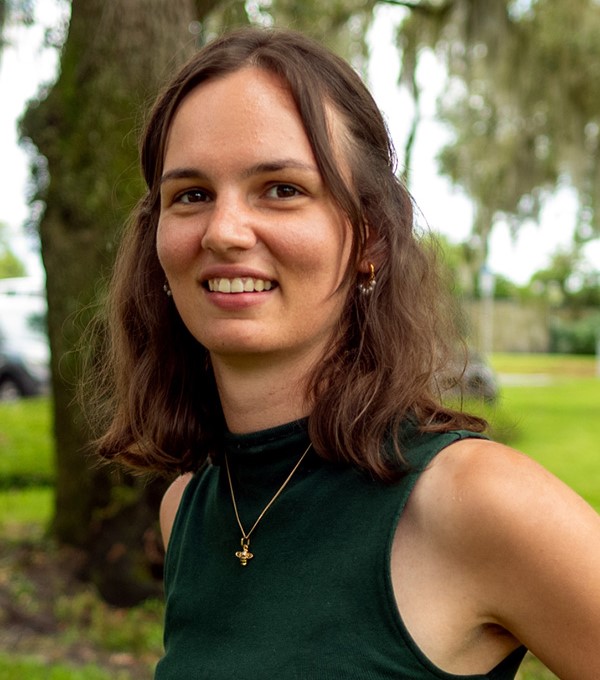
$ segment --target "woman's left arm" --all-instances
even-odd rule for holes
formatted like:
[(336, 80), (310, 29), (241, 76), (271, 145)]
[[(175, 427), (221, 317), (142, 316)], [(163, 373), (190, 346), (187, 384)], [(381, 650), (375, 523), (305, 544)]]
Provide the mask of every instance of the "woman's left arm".
[(456, 534), (461, 536), (461, 550), (469, 556), (470, 567), (492, 619), (509, 631), (525, 645), (562, 680), (598, 680), (600, 676), (600, 515), (572, 490), (529, 458), (507, 447), (490, 442), (471, 441), (463, 456), (454, 457), (455, 475), (451, 484), (453, 498), (448, 501)]

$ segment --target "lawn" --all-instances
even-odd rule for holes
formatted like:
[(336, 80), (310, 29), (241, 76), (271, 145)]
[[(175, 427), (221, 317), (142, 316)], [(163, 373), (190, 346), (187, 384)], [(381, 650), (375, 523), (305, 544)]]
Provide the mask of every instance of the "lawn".
[(595, 361), (593, 357), (569, 357), (538, 355), (497, 355), (491, 360), (503, 383), (498, 407), (501, 412), (509, 415), (516, 429), (510, 444), (534, 458), (579, 493), (600, 512), (600, 378), (595, 377)]
[(51, 426), (50, 401), (46, 398), (37, 398), (33, 399), (24, 399), (12, 402), (0, 402), (0, 489), (37, 485), (50, 486), (54, 477), (52, 450), (50, 434)]
[(576, 355), (542, 354), (522, 354), (498, 353), (491, 356), (492, 367), (500, 374), (515, 375), (540, 375), (560, 377), (578, 378), (579, 377), (586, 378), (598, 377), (598, 364), (595, 357)]
[[(129, 610), (117, 610), (102, 603), (91, 589), (66, 576), (72, 556), (57, 549), (46, 536), (53, 504), (52, 484), (53, 472), (49, 402), (46, 398), (0, 404), (0, 599), (14, 602), (24, 622), (7, 619), (0, 610), (0, 676), (8, 680), (27, 677), (33, 680), (149, 680), (161, 647), (162, 604), (154, 602)], [(600, 512), (600, 385), (594, 358), (546, 355), (494, 355), (491, 362), (501, 381), (501, 396), (495, 407), (482, 406), (498, 437), (536, 459), (581, 494)], [(521, 680), (557, 680), (536, 660), (529, 655), (517, 677)], [(24, 623), (41, 630), (29, 637), (24, 634)]]

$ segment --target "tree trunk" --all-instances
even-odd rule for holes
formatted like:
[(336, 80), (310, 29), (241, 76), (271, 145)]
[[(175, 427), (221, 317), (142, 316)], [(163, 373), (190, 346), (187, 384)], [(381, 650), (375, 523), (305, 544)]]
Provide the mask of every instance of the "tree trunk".
[(136, 132), (140, 127), (142, 111), (154, 94), (159, 82), (193, 50), (194, 42), (188, 26), (198, 18), (192, 0), (73, 0), (69, 32), (62, 56), (60, 78), (43, 101), (30, 106), (22, 123), (23, 135), (31, 138), (47, 162), (47, 169), (38, 165), (38, 178), (48, 183), (42, 194), (46, 207), (40, 226), (43, 260), (47, 275), (48, 321), (51, 348), (56, 452), (56, 500), (53, 530), (59, 542), (80, 548), (86, 558), (87, 574), (96, 581), (105, 597), (114, 603), (130, 604), (156, 591), (158, 582), (149, 577), (158, 539), (156, 520), (161, 484), (144, 482), (96, 465), (88, 449), (90, 436), (74, 398), (80, 362), (76, 348), (81, 332), (93, 313), (100, 283), (112, 265), (115, 241), (126, 216), (143, 190), (137, 161)]

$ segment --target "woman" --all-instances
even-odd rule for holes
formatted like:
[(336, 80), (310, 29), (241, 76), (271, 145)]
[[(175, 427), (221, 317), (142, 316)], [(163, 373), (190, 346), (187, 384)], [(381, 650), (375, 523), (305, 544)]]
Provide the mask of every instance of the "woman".
[(411, 200), (394, 173), (393, 152), (381, 114), (359, 78), (347, 64), (303, 36), (283, 31), (245, 29), (210, 43), (183, 68), (157, 100), (143, 139), (142, 162), (148, 190), (131, 221), (117, 263), (110, 302), (112, 339), (112, 422), (100, 442), (100, 453), (144, 469), (180, 473), (164, 496), (160, 515), (166, 554), (166, 654), (157, 667), (158, 680), (189, 678), (513, 678), (527, 646), (565, 680), (592, 680), (600, 676), (600, 520), (580, 498), (529, 459), (482, 436), (483, 421), (442, 406), (436, 385), (448, 336), (447, 312), (429, 255), (414, 234)]

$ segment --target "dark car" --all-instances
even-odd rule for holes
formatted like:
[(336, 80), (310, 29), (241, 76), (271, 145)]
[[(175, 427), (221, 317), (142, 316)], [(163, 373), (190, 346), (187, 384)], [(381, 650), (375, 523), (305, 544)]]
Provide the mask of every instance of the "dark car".
[(33, 396), (46, 393), (49, 387), (49, 350), (47, 337), (44, 331), (45, 309), (40, 302), (27, 299), (15, 299), (0, 295), (0, 400), (5, 400), (28, 396)]

